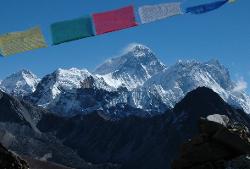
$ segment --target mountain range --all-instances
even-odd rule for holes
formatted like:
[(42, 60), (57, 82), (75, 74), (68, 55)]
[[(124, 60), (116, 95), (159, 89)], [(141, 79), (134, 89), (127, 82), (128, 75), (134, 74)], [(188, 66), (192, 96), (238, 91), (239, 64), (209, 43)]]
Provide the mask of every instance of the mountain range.
[(22, 70), (7, 77), (0, 82), (0, 88), (5, 92), (23, 99), (30, 103), (44, 108), (63, 116), (73, 116), (79, 114), (88, 114), (92, 112), (98, 111), (107, 118), (121, 118), (131, 115), (135, 115), (145, 117), (158, 115), (172, 108), (189, 92), (199, 87), (208, 87), (220, 95), (226, 102), (235, 107), (243, 109), (246, 113), (250, 114), (250, 98), (245, 91), (235, 90), (237, 84), (231, 80), (228, 69), (215, 60), (202, 63), (197, 61), (179, 61), (175, 64), (171, 66), (164, 65), (156, 56), (151, 49), (143, 45), (135, 44), (119, 57), (113, 58), (106, 61), (98, 67), (92, 73), (85, 69), (79, 69), (75, 68), (67, 69), (59, 69), (39, 79), (36, 75), (27, 70)]

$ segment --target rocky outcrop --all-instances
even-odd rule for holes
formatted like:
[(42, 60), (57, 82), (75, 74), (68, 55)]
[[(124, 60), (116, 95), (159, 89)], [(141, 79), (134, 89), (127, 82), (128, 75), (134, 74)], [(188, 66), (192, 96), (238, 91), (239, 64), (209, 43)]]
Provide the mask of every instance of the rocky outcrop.
[(23, 160), (9, 151), (4, 147), (0, 144), (0, 168), (3, 169), (29, 169), (29, 167), (27, 163)]
[[(242, 163), (243, 158), (245, 159), (245, 163), (250, 163), (250, 159), (244, 158), (250, 151), (250, 136), (248, 128), (243, 125), (239, 123), (230, 121), (227, 116), (217, 115), (207, 116), (207, 119), (201, 118), (199, 124), (200, 134), (194, 137), (187, 142), (181, 145), (181, 150), (179, 159), (173, 161), (172, 165), (172, 169), (226, 169), (226, 167), (235, 166)], [(240, 156), (244, 156), (240, 158)]]
[(244, 156), (246, 155), (242, 156), (241, 156), (227, 162), (226, 161), (225, 167), (226, 165), (226, 169), (249, 169), (250, 167), (250, 160), (249, 156)]
[(81, 82), (81, 87), (84, 88), (88, 88), (86, 89), (90, 88), (94, 88), (95, 86), (94, 87), (95, 79), (91, 76), (88, 77)]

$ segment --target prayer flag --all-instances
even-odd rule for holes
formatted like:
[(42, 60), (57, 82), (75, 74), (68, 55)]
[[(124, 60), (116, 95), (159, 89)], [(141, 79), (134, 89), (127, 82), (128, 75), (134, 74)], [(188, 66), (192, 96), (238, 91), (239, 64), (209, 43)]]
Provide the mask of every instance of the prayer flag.
[(222, 1), (218, 1), (210, 3), (205, 4), (192, 7), (190, 7), (186, 9), (186, 13), (199, 14), (205, 13), (213, 10), (217, 9), (222, 6), (229, 1), (227, 0), (220, 0)]
[(2, 54), (1, 47), (0, 50), (0, 56), (4, 56)]
[(83, 17), (71, 20), (64, 21), (55, 23), (51, 25), (51, 29), (52, 35), (53, 44), (56, 45), (66, 42), (80, 39), (92, 36), (94, 36), (94, 34), (91, 17), (89, 16), (85, 16), (87, 17)]
[(135, 21), (134, 9), (133, 6), (129, 6), (123, 8), (111, 11), (100, 13), (93, 14), (93, 18), (96, 30), (96, 33), (97, 35), (106, 33), (131, 27), (136, 26), (137, 24)]
[(163, 3), (165, 4), (151, 5), (143, 6), (139, 8), (139, 14), (142, 23), (147, 23), (162, 19), (173, 16), (182, 14), (181, 7), (180, 8), (180, 3)]
[(20, 32), (14, 32), (5, 34), (0, 36), (0, 52), (2, 56), (7, 56), (35, 49), (47, 47), (45, 40), (39, 27), (35, 27), (26, 31)]

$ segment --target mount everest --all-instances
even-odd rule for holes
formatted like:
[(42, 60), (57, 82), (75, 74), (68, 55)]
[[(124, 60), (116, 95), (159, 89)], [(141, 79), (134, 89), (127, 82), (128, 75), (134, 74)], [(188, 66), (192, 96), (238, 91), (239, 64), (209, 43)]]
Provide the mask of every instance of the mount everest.
[(166, 68), (166, 66), (158, 60), (154, 53), (147, 47), (142, 45), (138, 45), (131, 46), (131, 47), (125, 54), (120, 57), (114, 58), (108, 60), (97, 68), (94, 72), (99, 77), (103, 77), (108, 84), (116, 88), (120, 86), (124, 86), (130, 90), (143, 85), (145, 81), (149, 79), (153, 76), (162, 71)]
[(0, 89), (12, 95), (20, 97), (30, 102), (65, 116), (72, 116), (76, 114), (86, 114), (97, 110), (106, 117), (123, 117), (133, 114), (140, 116), (150, 116), (164, 112), (169, 109), (174, 107), (187, 93), (199, 87), (204, 86), (212, 89), (222, 97), (228, 103), (238, 108), (242, 108), (245, 112), (250, 113), (250, 97), (243, 91), (235, 91), (236, 83), (232, 81), (228, 70), (217, 61), (213, 60), (202, 63), (195, 61), (181, 61), (171, 66), (167, 66), (157, 59), (156, 55), (146, 46), (137, 44), (133, 46), (125, 53), (118, 57), (110, 59), (101, 65), (92, 73), (85, 69), (80, 70), (75, 68), (67, 69), (59, 69), (52, 73), (45, 76), (41, 79), (37, 78), (34, 74), (26, 70), (21, 71), (9, 76), (0, 82)]

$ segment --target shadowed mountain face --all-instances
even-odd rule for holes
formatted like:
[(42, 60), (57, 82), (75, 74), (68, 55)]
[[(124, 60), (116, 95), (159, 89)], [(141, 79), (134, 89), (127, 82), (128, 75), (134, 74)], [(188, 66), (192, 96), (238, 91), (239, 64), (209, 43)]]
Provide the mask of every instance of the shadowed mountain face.
[[(226, 115), (231, 119), (242, 123), (249, 127), (250, 121), (248, 115), (241, 110), (236, 109), (230, 106), (217, 94), (210, 89), (203, 87), (190, 92), (181, 102), (177, 103), (174, 109), (163, 114), (147, 118), (131, 116), (125, 117), (119, 120), (111, 120), (106, 116), (99, 112), (94, 112), (87, 115), (80, 115), (72, 117), (62, 117), (33, 106), (10, 96), (0, 91), (0, 141), (10, 149), (15, 151), (20, 154), (29, 156), (40, 159), (47, 157), (49, 161), (60, 163), (67, 166), (78, 168), (96, 168), (100, 169), (107, 168), (119, 168), (119, 166), (111, 164), (120, 164), (122, 169), (168, 169), (172, 160), (176, 157), (180, 144), (198, 133), (198, 118), (207, 116), (213, 114), (219, 114)], [(92, 163), (101, 165), (92, 165), (85, 162), (85, 160)]]
[[(132, 169), (137, 168), (143, 168), (148, 169), (157, 167), (158, 168), (163, 168), (168, 165), (169, 160), (177, 147), (173, 148), (178, 145), (167, 144), (173, 142), (178, 142), (178, 134), (176, 130), (170, 126), (167, 115), (145, 119), (136, 117), (132, 117), (117, 121), (108, 121), (104, 119), (97, 114), (91, 114), (83, 117), (77, 116), (73, 118), (69, 119), (60, 120), (53, 115), (49, 115), (45, 116), (38, 125), (42, 132), (55, 132), (57, 137), (62, 140), (64, 140), (64, 144), (78, 151), (79, 155), (89, 161), (96, 163), (102, 163), (109, 162), (122, 164), (123, 168), (128, 168)], [(59, 126), (54, 123), (48, 125), (47, 121), (60, 122)]]
[(85, 169), (101, 169), (106, 168), (111, 169), (115, 169), (118, 167), (116, 165), (108, 164), (104, 164), (96, 165), (87, 163), (84, 159), (79, 156), (73, 149), (64, 145), (61, 140), (57, 139), (52, 133), (44, 133), (40, 131), (37, 127), (37, 123), (47, 114), (51, 114), (44, 109), (38, 108), (31, 105), (25, 102), (19, 100), (4, 93), (0, 91), (0, 141), (4, 146), (13, 151), (21, 155), (29, 156), (36, 159), (44, 159), (46, 156), (46, 160), (55, 162), (66, 166), (70, 166), (74, 168)]
[(198, 134), (198, 118), (207, 116), (213, 114), (222, 114), (226, 115), (235, 121), (237, 121), (249, 126), (250, 122), (249, 117), (242, 110), (238, 110), (230, 106), (220, 98), (218, 94), (207, 88), (203, 87), (190, 92), (181, 102), (177, 104), (173, 110), (154, 117), (148, 118), (133, 117), (131, 116), (118, 121), (112, 121), (106, 120), (97, 113), (84, 116), (78, 116), (71, 118), (63, 118), (50, 114), (45, 115), (38, 124), (38, 128), (43, 132), (51, 132), (56, 133), (56, 137), (63, 141), (64, 144), (78, 151), (79, 155), (88, 161), (99, 163), (110, 162), (122, 164), (122, 168), (137, 169), (150, 169), (154, 168), (158, 169), (169, 168), (171, 160), (175, 158), (179, 149), (179, 145), (196, 134)]
[(60, 165), (45, 161), (37, 160), (38, 159), (33, 159), (26, 157), (21, 157), (27, 161), (31, 169), (74, 169), (72, 168), (71, 168)]
[(6, 169), (28, 169), (29, 167), (27, 163), (23, 160), (17, 156), (10, 152), (4, 147), (3, 147), (0, 142), (0, 167)]
[(175, 123), (177, 124), (181, 124), (177, 127), (181, 129), (181, 133), (182, 137), (192, 137), (192, 133), (195, 132), (193, 131), (198, 132), (197, 129), (198, 129), (197, 122), (198, 121), (200, 117), (207, 117), (208, 115), (215, 114), (219, 114), (228, 116), (228, 117), (234, 121), (237, 121), (241, 123), (246, 125), (249, 129), (250, 125), (249, 115), (245, 113), (244, 112), (244, 111), (240, 109), (236, 109), (227, 104), (217, 93), (215, 93), (210, 89), (203, 87), (201, 88), (197, 88), (196, 90), (189, 93), (186, 96), (182, 101), (176, 104), (174, 109), (173, 110), (175, 118)]

